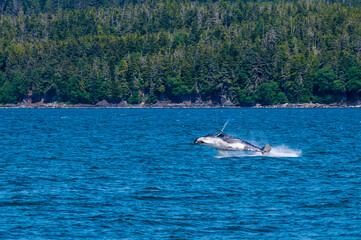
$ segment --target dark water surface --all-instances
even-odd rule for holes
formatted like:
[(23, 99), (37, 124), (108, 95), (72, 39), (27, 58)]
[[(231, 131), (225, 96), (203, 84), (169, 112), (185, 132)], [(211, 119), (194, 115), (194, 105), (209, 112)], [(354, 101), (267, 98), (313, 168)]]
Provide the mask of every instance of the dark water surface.
[[(90, 239), (264, 239), (361, 239), (361, 109), (0, 109), (0, 239), (75, 239), (79, 238)], [(219, 132), (226, 120), (230, 120), (225, 132), (262, 146), (269, 143), (274, 146), (273, 155), (267, 157), (242, 155), (231, 157), (223, 156), (213, 149), (191, 144), (196, 137)]]

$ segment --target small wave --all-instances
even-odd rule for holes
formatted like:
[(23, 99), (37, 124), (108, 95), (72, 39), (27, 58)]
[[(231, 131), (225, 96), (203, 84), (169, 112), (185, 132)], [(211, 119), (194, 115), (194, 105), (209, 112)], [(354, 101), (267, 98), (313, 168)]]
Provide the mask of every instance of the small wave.
[(282, 146), (276, 146), (272, 147), (272, 150), (267, 154), (263, 154), (259, 152), (241, 151), (219, 151), (220, 155), (216, 156), (216, 158), (221, 158), (234, 157), (238, 158), (243, 157), (260, 157), (258, 156), (267, 157), (290, 158), (294, 158), (299, 157), (302, 155), (302, 151), (300, 150), (291, 149), (284, 145), (280, 145)]

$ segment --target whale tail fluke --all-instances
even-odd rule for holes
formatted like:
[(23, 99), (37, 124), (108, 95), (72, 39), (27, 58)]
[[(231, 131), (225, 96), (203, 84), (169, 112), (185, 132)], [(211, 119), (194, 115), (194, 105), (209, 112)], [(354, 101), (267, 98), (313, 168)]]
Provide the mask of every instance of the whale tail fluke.
[(262, 149), (261, 148), (262, 154), (267, 154), (271, 151), (272, 147), (270, 144), (265, 145)]

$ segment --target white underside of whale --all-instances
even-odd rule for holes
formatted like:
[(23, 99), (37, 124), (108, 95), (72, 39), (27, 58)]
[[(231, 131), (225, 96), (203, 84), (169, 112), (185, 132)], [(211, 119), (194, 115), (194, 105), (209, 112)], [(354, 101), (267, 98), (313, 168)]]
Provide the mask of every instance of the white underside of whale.
[[(217, 138), (213, 138), (215, 139), (207, 139), (209, 140), (205, 143), (200, 144), (203, 145), (213, 147), (217, 149), (217, 150), (236, 151), (247, 151), (251, 150), (247, 148), (247, 145), (241, 142), (230, 143), (226, 142), (221, 139)], [(260, 151), (257, 149), (252, 149), (252, 151)]]

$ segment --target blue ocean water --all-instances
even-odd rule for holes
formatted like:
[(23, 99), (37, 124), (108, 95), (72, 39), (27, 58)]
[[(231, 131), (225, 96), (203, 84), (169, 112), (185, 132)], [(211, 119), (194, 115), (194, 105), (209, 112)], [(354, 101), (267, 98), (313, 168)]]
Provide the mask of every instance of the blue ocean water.
[[(0, 109), (0, 239), (223, 239), (361, 239), (361, 109)], [(229, 121), (225, 133), (241, 138), (259, 146), (271, 143), (274, 147), (269, 156), (263, 156), (241, 153), (220, 154), (212, 148), (191, 144), (197, 137), (219, 132), (225, 121)]]

